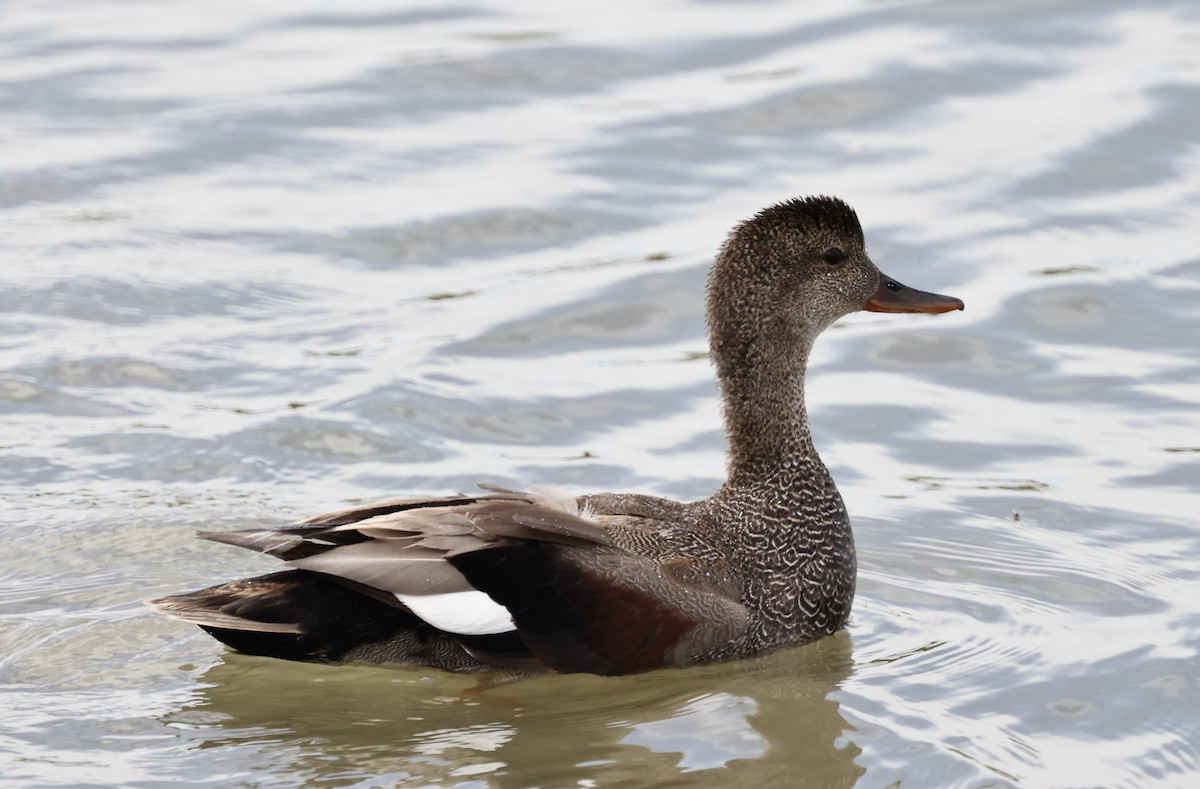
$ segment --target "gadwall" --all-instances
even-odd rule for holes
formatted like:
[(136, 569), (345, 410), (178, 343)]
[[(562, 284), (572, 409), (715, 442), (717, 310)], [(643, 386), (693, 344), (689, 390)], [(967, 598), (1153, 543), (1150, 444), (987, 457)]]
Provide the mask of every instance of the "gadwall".
[(419, 665), (462, 672), (504, 667), (619, 675), (744, 656), (833, 634), (846, 623), (854, 594), (856, 561), (850, 522), (840, 494), (813, 445), (804, 402), (804, 374), (814, 338), (838, 318), (855, 311), (940, 313), (964, 308), (959, 299), (909, 289), (879, 272), (866, 253), (860, 222), (851, 207), (833, 197), (807, 197), (772, 205), (732, 230), (708, 277), (707, 319), (729, 447), (728, 478), (712, 497), (687, 504), (640, 494), (573, 495), (534, 486), (527, 493), (488, 487), (479, 495), (402, 499), (330, 513), (272, 530), (200, 534), (205, 538), (269, 554), (287, 563), (284, 571), (148, 601), (159, 612), (198, 625), (237, 651), (294, 660)]

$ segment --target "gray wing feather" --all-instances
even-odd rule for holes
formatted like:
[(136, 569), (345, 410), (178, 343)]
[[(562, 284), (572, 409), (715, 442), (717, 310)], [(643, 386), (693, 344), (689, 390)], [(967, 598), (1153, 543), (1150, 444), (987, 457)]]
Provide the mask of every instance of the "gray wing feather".
[[(429, 595), (471, 591), (475, 589), (446, 558), (516, 541), (552, 542), (569, 546), (614, 546), (613, 540), (604, 525), (581, 512), (573, 497), (549, 489), (526, 493), (498, 490), (476, 497), (457, 496), (432, 499), (402, 499), (328, 513), (279, 529), (224, 533), (204, 533), (203, 537), (282, 558), (290, 567), (317, 573), (372, 591), (372, 596), (395, 601), (394, 595)], [(208, 614), (209, 621), (197, 623), (219, 627), (233, 626), (233, 622), (218, 621), (222, 615)]]
[[(399, 540), (373, 540), (339, 547), (311, 556), (287, 562), (290, 566), (350, 580), (388, 593), (424, 595), (469, 591), (474, 589), (459, 572), (444, 560), (444, 551)], [(484, 545), (483, 541), (475, 540), (474, 548)]]

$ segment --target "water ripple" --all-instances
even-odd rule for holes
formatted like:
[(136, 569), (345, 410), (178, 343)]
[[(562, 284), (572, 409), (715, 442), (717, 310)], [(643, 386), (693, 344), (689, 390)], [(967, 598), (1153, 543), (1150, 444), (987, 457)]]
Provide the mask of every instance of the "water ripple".
[[(0, 153), (0, 401), (4, 553), (0, 563), (0, 760), (5, 778), (24, 784), (355, 785), (1188, 786), (1199, 776), (1195, 605), (1200, 429), (1196, 325), (1200, 20), (1184, 3), (966, 2), (756, 4), (680, 1), (407, 7), (371, 0), (315, 9), (267, 3), (136, 8), (104, 0), (61, 8), (18, 0), (0, 18), (0, 111), (8, 144)], [(253, 528), (372, 498), (537, 482), (698, 498), (720, 484), (724, 439), (703, 336), (702, 290), (709, 260), (734, 220), (794, 193), (838, 193), (857, 207), (879, 266), (905, 283), (962, 296), (968, 311), (939, 319), (866, 313), (839, 323), (816, 347), (808, 390), (815, 436), (856, 521), (860, 588), (847, 634), (751, 661), (628, 678), (548, 677), (512, 682), (419, 672), (283, 665), (224, 653), (209, 638), (146, 612), (144, 597), (271, 569), (262, 558), (193, 541), (195, 528)]]

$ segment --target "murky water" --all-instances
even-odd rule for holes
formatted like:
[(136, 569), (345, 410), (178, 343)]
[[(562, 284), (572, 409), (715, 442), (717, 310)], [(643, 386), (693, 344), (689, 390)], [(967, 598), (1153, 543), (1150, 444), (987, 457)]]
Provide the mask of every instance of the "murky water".
[[(689, 2), (404, 4), (24, 2), (0, 4), (0, 519), (0, 784), (19, 786), (882, 786), (1185, 787), (1200, 782), (1200, 349), (1200, 12), (1186, 2)], [(806, 192), (839, 194), (859, 209), (876, 262), (903, 282), (963, 297), (967, 312), (941, 317), (857, 315), (820, 341), (809, 386), (815, 433), (855, 519), (862, 572), (850, 630), (820, 643), (739, 663), (613, 679), (557, 675), (493, 687), (435, 672), (302, 666), (229, 654), (194, 628), (151, 615), (143, 598), (272, 568), (264, 559), (192, 539), (193, 529), (265, 525), (362, 500), (535, 482), (701, 498), (722, 478), (723, 445), (703, 333), (701, 296), (707, 264), (729, 226), (767, 203)]]

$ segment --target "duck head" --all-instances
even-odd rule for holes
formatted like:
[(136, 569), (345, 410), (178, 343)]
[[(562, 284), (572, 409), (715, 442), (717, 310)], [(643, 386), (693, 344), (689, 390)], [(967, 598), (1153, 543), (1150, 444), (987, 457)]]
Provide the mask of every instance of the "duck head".
[(840, 318), (855, 311), (939, 313), (964, 309), (962, 300), (909, 288), (880, 272), (866, 253), (862, 228), (852, 207), (833, 197), (796, 198), (767, 208), (733, 229), (710, 273), (707, 312), (714, 343), (726, 340), (742, 346), (764, 340), (764, 334), (809, 344), (816, 335)]

